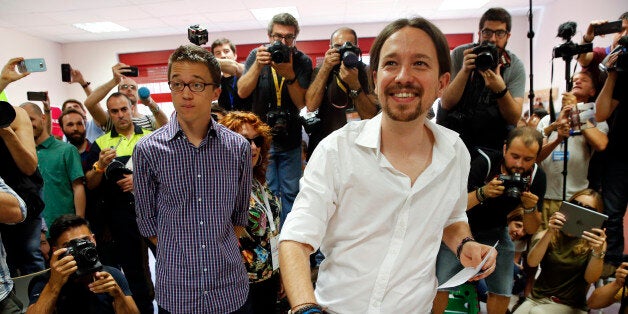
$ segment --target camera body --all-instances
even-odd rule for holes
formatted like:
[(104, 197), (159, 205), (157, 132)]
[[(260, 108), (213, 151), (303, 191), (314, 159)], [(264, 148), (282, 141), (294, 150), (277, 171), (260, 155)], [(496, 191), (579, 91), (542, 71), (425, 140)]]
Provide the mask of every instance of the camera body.
[(123, 179), (125, 174), (131, 174), (134, 172), (126, 167), (121, 161), (117, 160), (114, 159), (107, 167), (104, 174), (106, 179), (113, 182), (116, 182), (122, 179)]
[[(605, 57), (599, 65), (599, 69), (603, 72), (614, 71), (623, 72), (628, 71), (628, 35), (621, 37), (618, 42), (618, 46)], [(615, 63), (610, 67), (606, 67), (606, 64), (611, 55), (615, 55), (613, 54), (617, 54), (617, 59)]]
[(291, 117), (289, 113), (284, 111), (278, 110), (271, 110), (266, 115), (266, 122), (271, 128), (271, 134), (274, 136), (287, 136), (288, 132), (288, 124)]
[(311, 134), (314, 131), (320, 126), (322, 121), (321, 120), (318, 116), (318, 111), (310, 112), (309, 111), (304, 114), (302, 112), (299, 117), (301, 121), (301, 123), (304, 129), (307, 134)]
[(494, 69), (497, 67), (499, 59), (497, 46), (487, 41), (484, 41), (474, 47), (472, 53), (476, 54), (475, 65), (478, 70), (485, 71), (489, 69)]
[(103, 265), (101, 264), (95, 244), (88, 240), (80, 238), (71, 240), (68, 244), (67, 250), (61, 258), (70, 255), (74, 257), (77, 265), (77, 271), (72, 274), (72, 277), (76, 278), (91, 274), (102, 269)]
[(271, 55), (271, 60), (276, 63), (285, 63), (290, 61), (291, 48), (285, 45), (280, 41), (275, 41), (274, 43), (267, 45), (267, 50)]
[(208, 32), (206, 29), (202, 28), (197, 24), (193, 25), (188, 28), (188, 40), (192, 43), (198, 46), (205, 45), (208, 41)]
[(340, 47), (338, 49), (341, 59), (344, 65), (348, 68), (355, 68), (359, 63), (361, 59), (361, 52), (360, 48), (352, 44), (351, 42), (347, 41)]
[(502, 184), (504, 187), (504, 193), (507, 197), (511, 198), (520, 199), (522, 192), (526, 190), (529, 182), (528, 178), (522, 177), (520, 173), (515, 173), (511, 175), (504, 174), (500, 174), (497, 179), (503, 182)]

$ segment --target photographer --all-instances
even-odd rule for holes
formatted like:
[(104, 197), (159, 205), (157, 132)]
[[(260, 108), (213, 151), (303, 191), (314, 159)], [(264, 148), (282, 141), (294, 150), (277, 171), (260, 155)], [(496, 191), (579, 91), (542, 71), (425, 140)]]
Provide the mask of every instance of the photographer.
[[(503, 147), (503, 153), (482, 153), (472, 161), (468, 182), (468, 195), (467, 214), (473, 237), (480, 243), (493, 246), (498, 240), (497, 250), (498, 254), (495, 272), (485, 279), (488, 287), (487, 309), (489, 313), (506, 313), (513, 285), (513, 269), (512, 264), (515, 254), (515, 248), (508, 231), (507, 216), (513, 209), (523, 208), (523, 228), (527, 234), (535, 233), (540, 223), (538, 209), (542, 204), (546, 186), (546, 176), (542, 169), (538, 168), (535, 163), (542, 144), (542, 135), (532, 127), (521, 127), (511, 130)], [(442, 245), (438, 255), (436, 270), (439, 283), (443, 283), (462, 269), (454, 254)], [(435, 299), (434, 313), (441, 313), (445, 310), (448, 300), (448, 291), (439, 291)]]
[(491, 8), (484, 13), (479, 23), (479, 36), (481, 45), (468, 44), (457, 47), (451, 52), (452, 66), (452, 81), (443, 94), (437, 118), (438, 123), (459, 133), (473, 157), (477, 156), (477, 148), (489, 149), (499, 151), (510, 129), (516, 126), (521, 116), (525, 83), (525, 72), (523, 64), (518, 57), (505, 48), (511, 35), (511, 15), (503, 8)]
[(317, 110), (321, 125), (311, 133), (308, 148), (309, 156), (320, 140), (346, 124), (348, 111), (357, 111), (361, 119), (369, 119), (375, 116), (379, 109), (368, 85), (368, 75), (366, 71), (366, 65), (358, 57), (362, 55), (358, 45), (358, 39), (354, 29), (343, 27), (336, 30), (331, 36), (330, 49), (326, 51), (324, 61), (314, 69), (312, 80), (305, 97), (305, 102), (309, 113)]
[(608, 252), (605, 261), (615, 266), (620, 264), (624, 246), (623, 229), (623, 219), (628, 203), (628, 161), (626, 157), (628, 153), (628, 104), (628, 91), (626, 87), (628, 83), (625, 66), (628, 56), (626, 52), (619, 51), (609, 55), (604, 65), (608, 70), (608, 76), (595, 104), (596, 110), (595, 117), (597, 121), (607, 121), (609, 128), (605, 165), (602, 177), (603, 196), (605, 213), (609, 216), (606, 225), (608, 236)]
[(282, 13), (274, 16), (268, 24), (267, 32), (270, 45), (261, 46), (251, 51), (246, 61), (244, 75), (237, 81), (238, 94), (241, 98), (252, 97), (252, 111), (272, 128), (273, 141), (271, 145), (270, 162), (267, 173), (268, 184), (273, 194), (281, 197), (282, 205), (281, 224), (290, 211), (295, 198), (299, 190), (299, 183), (302, 173), (301, 123), (299, 117), (299, 110), (305, 106), (305, 95), (310, 82), (312, 70), (312, 63), (309, 57), (295, 48), (296, 38), (299, 33), (299, 26), (297, 20), (291, 15), (287, 13)]
[[(587, 300), (587, 306), (591, 309), (601, 309), (609, 306), (616, 302), (622, 302), (622, 307), (618, 313), (625, 313), (625, 309), (626, 302), (628, 302), (628, 293), (626, 285), (626, 278), (628, 275), (628, 262), (624, 262), (616, 269), (615, 276), (615, 280), (601, 287), (595, 289)], [(624, 311), (621, 311), (622, 308)]]
[[(543, 203), (542, 220), (543, 229), (547, 228), (549, 217), (560, 208), (563, 197), (562, 193), (563, 184), (566, 184), (566, 192), (565, 199), (569, 198), (576, 192), (589, 187), (589, 182), (587, 175), (589, 166), (593, 153), (605, 150), (608, 140), (608, 126), (606, 122), (601, 122), (594, 125), (595, 121), (588, 120), (582, 121), (578, 117), (593, 114), (593, 108), (582, 111), (578, 108), (578, 104), (589, 103), (594, 100), (597, 93), (595, 82), (590, 72), (578, 72), (573, 77), (573, 88), (568, 92), (562, 94), (562, 109), (556, 121), (550, 123), (550, 116), (545, 116), (539, 123), (536, 129), (544, 135), (543, 146), (537, 160), (547, 175), (547, 189)], [(564, 183), (562, 173), (564, 166), (564, 144), (567, 140), (568, 157), (567, 168), (568, 173), (566, 183)]]
[[(51, 265), (50, 272), (33, 278), (29, 285), (30, 305), (26, 313), (140, 313), (131, 295), (126, 279), (123, 274), (116, 268), (101, 265), (97, 257), (91, 255), (95, 250), (95, 240), (87, 221), (80, 217), (73, 215), (63, 215), (54, 221), (50, 228), (50, 241), (53, 253), (51, 259)], [(82, 242), (81, 247), (73, 244)]]
[(211, 46), (211, 51), (220, 63), (221, 73), (221, 78), (220, 85), (222, 90), (217, 102), (220, 106), (228, 111), (251, 111), (251, 102), (249, 98), (243, 99), (239, 97), (237, 90), (237, 80), (241, 77), (244, 70), (244, 64), (237, 62), (236, 46), (227, 38), (215, 39)]

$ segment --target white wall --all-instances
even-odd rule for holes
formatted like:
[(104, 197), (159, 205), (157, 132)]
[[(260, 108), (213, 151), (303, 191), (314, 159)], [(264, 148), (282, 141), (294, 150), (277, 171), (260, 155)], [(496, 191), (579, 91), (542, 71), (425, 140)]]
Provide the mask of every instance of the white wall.
[[(81, 70), (87, 80), (92, 82), (94, 88), (111, 78), (111, 68), (117, 61), (118, 53), (124, 53), (173, 49), (182, 44), (188, 44), (185, 30), (178, 36), (64, 44), (56, 43), (0, 28), (0, 36), (8, 49), (0, 50), (0, 58), (3, 62), (12, 56), (39, 57), (47, 58), (48, 72), (36, 73), (6, 88), (11, 101), (18, 102), (24, 101), (26, 90), (49, 90), (54, 105), (58, 105), (67, 98), (85, 99), (81, 89), (77, 84), (69, 85), (60, 82), (60, 63), (71, 63), (73, 67)], [(614, 20), (628, 8), (621, 0), (601, 0), (594, 7), (589, 0), (557, 0), (543, 7), (534, 7), (534, 89), (545, 89), (550, 87), (551, 52), (553, 47), (563, 42), (556, 36), (558, 25), (571, 19), (578, 23), (578, 32), (573, 39), (578, 43), (589, 22), (595, 19), (603, 19)], [(512, 35), (508, 44), (508, 49), (515, 53), (525, 64), (529, 76), (529, 58), (528, 21), (527, 16), (514, 16), (513, 20)], [(210, 28), (210, 41), (219, 37), (227, 37), (240, 44), (263, 42), (266, 38), (265, 29), (229, 32), (213, 33)], [(442, 20), (434, 21), (445, 33), (460, 33), (473, 32), (477, 41), (478, 18), (472, 19)], [(327, 39), (332, 31), (340, 25), (302, 27), (299, 40)], [(360, 37), (369, 37), (376, 36), (386, 23), (347, 25), (355, 29)], [(556, 59), (554, 85), (564, 89), (564, 62), (560, 59)], [(610, 44), (610, 38), (596, 38), (594, 43), (597, 47)], [(249, 52), (239, 51), (240, 56)]]

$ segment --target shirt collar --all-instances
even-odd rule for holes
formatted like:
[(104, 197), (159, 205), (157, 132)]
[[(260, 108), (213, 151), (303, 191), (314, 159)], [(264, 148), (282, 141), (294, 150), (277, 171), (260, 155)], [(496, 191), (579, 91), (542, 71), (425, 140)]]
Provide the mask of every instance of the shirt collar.
[[(170, 140), (174, 140), (180, 136), (186, 136), (180, 125), (177, 118), (177, 114), (178, 113), (174, 112), (171, 117), (169, 122), (164, 126), (166, 138)], [(215, 121), (210, 118), (208, 132), (206, 138), (217, 137), (217, 127)]]
[(45, 148), (49, 148), (54, 142), (56, 139), (51, 135), (50, 137), (40, 144), (38, 146)]
[[(134, 123), (133, 122), (134, 129), (134, 133), (137, 134), (143, 134), (143, 131), (141, 127)], [(111, 130), (111, 137), (118, 137), (119, 135), (119, 134), (114, 126)]]

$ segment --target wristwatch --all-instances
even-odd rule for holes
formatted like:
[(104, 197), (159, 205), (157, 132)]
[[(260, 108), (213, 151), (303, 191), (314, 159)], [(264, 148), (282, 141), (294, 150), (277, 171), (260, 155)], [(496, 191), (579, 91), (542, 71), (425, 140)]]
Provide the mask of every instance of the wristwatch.
[(352, 89), (349, 90), (348, 96), (353, 99), (357, 98), (362, 91), (361, 87), (356, 90)]
[(97, 160), (93, 165), (92, 169), (98, 173), (103, 173), (104, 171), (105, 170), (99, 167), (99, 163)]

